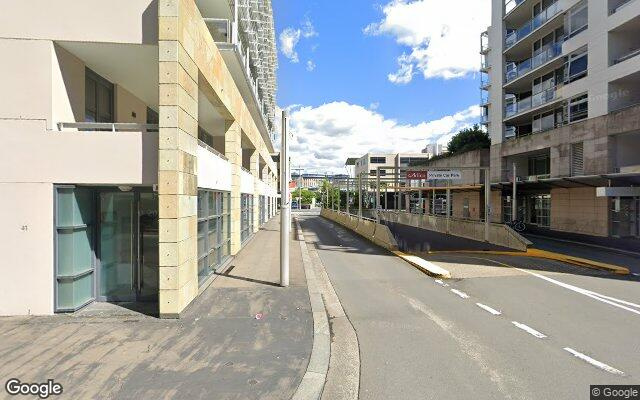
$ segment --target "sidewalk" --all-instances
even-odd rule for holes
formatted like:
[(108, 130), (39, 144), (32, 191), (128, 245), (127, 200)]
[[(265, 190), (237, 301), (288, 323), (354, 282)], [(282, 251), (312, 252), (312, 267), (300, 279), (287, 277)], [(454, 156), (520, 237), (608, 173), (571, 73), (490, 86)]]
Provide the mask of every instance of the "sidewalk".
[[(10, 378), (17, 378), (24, 382), (45, 382), (50, 378), (63, 385), (63, 399), (289, 399), (295, 392), (307, 368), (313, 341), (313, 320), (302, 262), (300, 247), (295, 241), (291, 241), (290, 288), (279, 288), (279, 222), (275, 217), (265, 225), (238, 255), (224, 274), (220, 276), (188, 308), (180, 320), (161, 320), (108, 304), (95, 304), (93, 313), (91, 309), (74, 314), (39, 317), (0, 317), (0, 378), (3, 384)], [(2, 387), (0, 398), (8, 395)]]

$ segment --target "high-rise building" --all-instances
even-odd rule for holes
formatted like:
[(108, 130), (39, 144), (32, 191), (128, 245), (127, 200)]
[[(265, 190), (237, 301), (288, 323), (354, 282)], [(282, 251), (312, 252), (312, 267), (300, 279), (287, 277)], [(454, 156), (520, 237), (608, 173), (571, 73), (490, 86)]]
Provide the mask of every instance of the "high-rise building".
[(533, 227), (589, 235), (640, 238), (640, 0), (492, 0), (492, 25), (481, 36), (481, 73), (482, 109), (481, 122), (488, 127), (491, 139), (491, 178), (495, 192), (492, 199), (494, 220), (512, 220), (512, 181), (516, 179), (518, 216)]
[(277, 167), (272, 158), (276, 55), (271, 0), (80, 0), (7, 0), (0, 15), (0, 88), (0, 135), (2, 142), (0, 149), (0, 253), (0, 314), (47, 314), (74, 311), (94, 301), (141, 302), (157, 303), (160, 317), (177, 317), (203, 289), (276, 210)]

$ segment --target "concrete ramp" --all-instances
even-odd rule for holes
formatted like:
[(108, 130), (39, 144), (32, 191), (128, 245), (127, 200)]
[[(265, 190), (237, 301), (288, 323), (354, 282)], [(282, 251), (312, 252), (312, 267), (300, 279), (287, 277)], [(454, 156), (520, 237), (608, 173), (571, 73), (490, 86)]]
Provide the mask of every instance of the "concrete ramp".
[(447, 219), (443, 217), (400, 212), (382, 211), (380, 215), (380, 221), (389, 228), (397, 242), (400, 249), (404, 251), (414, 252), (447, 251), (469, 250), (474, 251), (511, 251), (515, 250), (525, 252), (532, 243), (504, 224), (489, 224), (489, 240), (485, 242), (484, 237), (485, 226), (483, 222), (457, 219)]

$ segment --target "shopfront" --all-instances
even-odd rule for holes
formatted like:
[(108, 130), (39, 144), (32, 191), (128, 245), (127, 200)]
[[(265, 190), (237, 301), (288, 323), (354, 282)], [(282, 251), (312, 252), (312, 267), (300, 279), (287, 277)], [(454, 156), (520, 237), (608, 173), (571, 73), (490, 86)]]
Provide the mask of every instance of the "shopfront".
[(58, 184), (55, 188), (55, 230), (54, 234), (55, 296), (55, 311), (60, 312), (74, 311), (94, 301), (119, 302), (158, 302), (158, 196), (149, 188), (117, 187), (90, 187)]

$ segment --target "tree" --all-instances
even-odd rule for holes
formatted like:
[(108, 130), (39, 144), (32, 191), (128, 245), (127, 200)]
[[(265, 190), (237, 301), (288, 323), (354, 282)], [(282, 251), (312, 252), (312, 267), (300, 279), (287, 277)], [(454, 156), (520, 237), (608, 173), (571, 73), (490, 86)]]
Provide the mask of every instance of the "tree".
[(491, 144), (489, 134), (481, 129), (476, 123), (473, 127), (460, 130), (457, 134), (453, 136), (451, 140), (448, 144), (448, 153), (451, 155), (478, 149), (489, 148)]

